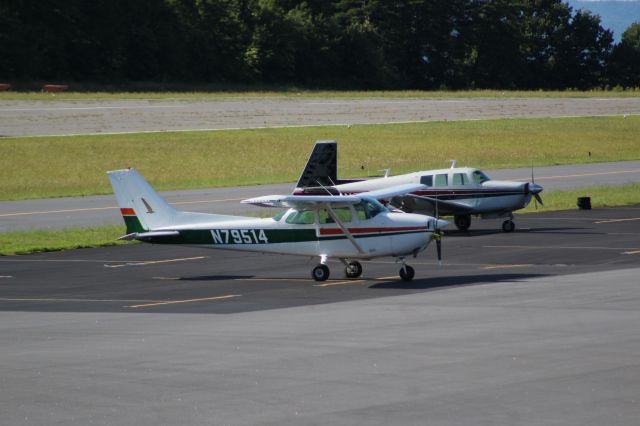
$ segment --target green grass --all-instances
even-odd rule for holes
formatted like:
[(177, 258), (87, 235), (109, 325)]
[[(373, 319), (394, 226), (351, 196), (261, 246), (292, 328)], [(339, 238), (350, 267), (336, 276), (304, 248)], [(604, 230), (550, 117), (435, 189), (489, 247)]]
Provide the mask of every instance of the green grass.
[(447, 159), (458, 159), (458, 164), (486, 168), (520, 167), (624, 160), (640, 159), (640, 116), (541, 119), (514, 119), (417, 123), (409, 124), (336, 126), (197, 132), (180, 132), (79, 136), (0, 138), (0, 200), (87, 195), (112, 193), (105, 171), (134, 166), (159, 190), (288, 182), (297, 180), (315, 141), (321, 139), (335, 139), (339, 141), (339, 177), (376, 176), (382, 168), (391, 168), (393, 174), (447, 167)]
[(598, 208), (629, 205), (640, 204), (640, 184), (628, 184), (619, 186), (600, 186), (569, 190), (557, 191), (544, 191), (540, 194), (544, 203), (544, 207), (539, 206), (536, 211), (533, 200), (527, 208), (519, 211), (521, 213), (544, 212), (559, 210), (567, 210), (577, 208), (577, 197), (590, 197), (592, 208)]
[(491, 90), (437, 91), (404, 90), (394, 91), (337, 91), (300, 89), (293, 87), (280, 90), (223, 90), (201, 91), (134, 91), (112, 92), (59, 92), (53, 93), (10, 91), (0, 92), (0, 101), (7, 100), (76, 100), (99, 99), (113, 100), (130, 99), (182, 99), (189, 100), (204, 99), (211, 100), (249, 98), (395, 98), (525, 98), (533, 97), (537, 98), (558, 97), (583, 98), (598, 97), (640, 97), (640, 89), (578, 91), (574, 90), (558, 91), (515, 91)]
[(125, 226), (105, 226), (95, 228), (72, 228), (52, 231), (48, 230), (26, 231), (17, 231), (4, 233), (0, 233), (0, 255), (10, 255), (63, 250), (90, 247), (130, 244), (129, 242), (115, 240), (125, 233)]
[[(125, 233), (124, 226), (106, 226), (97, 228), (81, 229), (68, 229), (56, 231), (21, 231), (5, 233), (0, 233), (0, 255), (11, 255), (89, 247), (94, 247), (127, 244), (132, 242), (116, 241), (116, 238)], [(548, 211), (575, 209), (577, 197), (590, 195), (593, 208), (607, 207), (640, 204), (640, 183), (620, 186), (592, 187), (568, 191), (546, 191), (541, 194), (546, 205), (535, 210), (533, 203), (526, 209), (518, 211), (519, 213), (550, 212)]]

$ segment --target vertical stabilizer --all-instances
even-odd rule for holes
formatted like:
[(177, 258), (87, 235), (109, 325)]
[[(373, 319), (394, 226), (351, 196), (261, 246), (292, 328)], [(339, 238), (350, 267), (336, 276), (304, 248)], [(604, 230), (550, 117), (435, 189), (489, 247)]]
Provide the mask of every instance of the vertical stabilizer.
[(107, 172), (127, 228), (127, 233), (143, 232), (171, 225), (175, 220), (176, 212), (146, 181), (134, 168)]
[(337, 141), (317, 141), (304, 169), (297, 184), (297, 188), (304, 188), (324, 186), (329, 187), (334, 186), (337, 180)]

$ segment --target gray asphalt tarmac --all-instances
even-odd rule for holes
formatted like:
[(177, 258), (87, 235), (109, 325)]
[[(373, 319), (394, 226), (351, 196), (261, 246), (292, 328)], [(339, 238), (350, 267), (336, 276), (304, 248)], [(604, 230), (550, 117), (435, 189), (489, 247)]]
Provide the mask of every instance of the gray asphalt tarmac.
[(480, 222), (473, 233), (448, 232), (444, 240), (445, 266), (437, 267), (433, 247), (412, 262), (417, 273), (415, 282), (403, 283), (395, 277), (398, 267), (390, 258), (364, 264), (364, 279), (343, 280), (338, 263), (331, 263), (333, 279), (319, 285), (308, 277), (315, 262), (302, 258), (144, 245), (104, 248), (0, 258), (0, 411), (5, 424), (232, 425), (402, 424), (407, 425), (635, 425), (640, 417), (640, 342), (637, 331), (640, 315), (640, 206), (634, 207), (521, 215), (515, 234), (498, 233), (490, 222)]
[[(34, 229), (59, 229), (69, 227), (87, 227), (108, 224), (121, 224), (122, 220), (113, 195), (84, 197), (17, 201), (0, 201), (0, 232)], [(191, 211), (240, 215), (266, 213), (264, 208), (240, 205), (240, 200), (262, 195), (291, 193), (295, 183), (282, 184), (164, 192), (163, 196), (178, 209)], [(567, 189), (603, 185), (617, 185), (640, 182), (640, 161), (540, 167), (535, 169), (536, 182), (544, 186), (545, 190)], [(530, 180), (531, 168), (514, 169), (488, 170), (489, 175), (495, 179), (522, 180)]]
[(58, 135), (161, 131), (213, 130), (236, 128), (246, 128), (410, 122), (423, 121), (579, 116), (640, 114), (640, 98), (484, 98), (462, 99), (322, 99), (261, 98), (257, 99), (207, 101), (189, 100), (96, 100), (74, 101), (0, 101), (0, 136)]

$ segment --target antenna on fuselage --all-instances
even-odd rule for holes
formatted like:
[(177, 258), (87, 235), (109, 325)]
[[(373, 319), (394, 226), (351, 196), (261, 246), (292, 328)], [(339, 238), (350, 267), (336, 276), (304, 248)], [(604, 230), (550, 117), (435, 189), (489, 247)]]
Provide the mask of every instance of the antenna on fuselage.
[[(328, 188), (321, 184), (319, 180), (316, 180), (316, 182), (320, 187), (326, 191), (328, 195), (334, 195)], [(337, 190), (339, 195), (342, 195), (338, 189), (336, 187), (336, 191)], [(329, 177), (329, 179), (334, 186), (335, 189), (335, 184), (333, 184), (333, 182)]]
[(457, 161), (454, 159), (450, 160), (447, 161), (451, 163), (450, 168), (452, 169), (456, 167), (456, 165)]

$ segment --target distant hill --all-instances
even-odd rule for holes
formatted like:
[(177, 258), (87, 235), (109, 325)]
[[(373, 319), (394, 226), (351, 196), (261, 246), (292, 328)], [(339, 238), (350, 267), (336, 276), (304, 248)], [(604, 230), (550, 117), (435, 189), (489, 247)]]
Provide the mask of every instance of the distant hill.
[(600, 16), (603, 27), (614, 31), (614, 38), (615, 42), (619, 42), (622, 34), (633, 22), (640, 22), (640, 0), (565, 0), (574, 10), (583, 9), (588, 10)]

